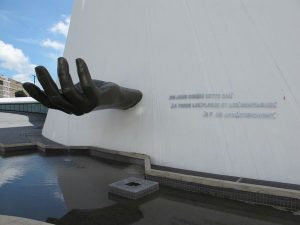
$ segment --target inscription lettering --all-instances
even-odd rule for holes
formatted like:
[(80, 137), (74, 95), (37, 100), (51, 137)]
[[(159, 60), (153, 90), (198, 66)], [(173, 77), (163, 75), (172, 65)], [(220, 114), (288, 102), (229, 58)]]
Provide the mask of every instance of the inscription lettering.
[[(234, 101), (234, 93), (196, 93), (192, 94), (169, 95), (169, 101), (171, 101), (170, 109), (193, 109), (204, 110), (202, 116), (204, 118), (214, 118), (237, 119), (241, 119), (245, 118), (250, 119), (276, 119), (276, 112), (273, 111), (277, 108), (277, 102), (261, 102), (251, 101), (247, 102), (239, 101)], [(259, 110), (259, 112), (252, 112), (255, 110)], [(246, 113), (245, 110), (252, 110)], [(265, 113), (264, 110), (268, 110)], [(206, 111), (211, 110), (213, 111)], [(269, 111), (272, 110), (272, 112)]]

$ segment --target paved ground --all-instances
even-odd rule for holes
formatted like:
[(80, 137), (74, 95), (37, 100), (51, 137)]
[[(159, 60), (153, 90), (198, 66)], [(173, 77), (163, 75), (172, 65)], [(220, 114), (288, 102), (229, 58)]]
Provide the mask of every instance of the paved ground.
[(21, 217), (8, 216), (0, 215), (0, 224), (3, 225), (51, 225), (48, 223), (46, 223), (38, 221), (28, 219), (20, 218)]
[(46, 145), (57, 145), (57, 143), (51, 141), (42, 136), (42, 130), (46, 115), (43, 114), (33, 113), (9, 112), (0, 112), (0, 144), (14, 144), (33, 143), (40, 142)]

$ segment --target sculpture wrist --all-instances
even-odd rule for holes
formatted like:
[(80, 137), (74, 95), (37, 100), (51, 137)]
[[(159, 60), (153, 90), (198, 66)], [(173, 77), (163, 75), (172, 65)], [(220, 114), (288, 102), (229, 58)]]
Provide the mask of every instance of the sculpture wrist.
[(120, 90), (122, 102), (121, 101), (120, 109), (121, 109), (125, 110), (135, 106), (135, 105), (141, 101), (143, 95), (142, 92), (136, 89), (132, 89), (123, 87), (120, 86)]

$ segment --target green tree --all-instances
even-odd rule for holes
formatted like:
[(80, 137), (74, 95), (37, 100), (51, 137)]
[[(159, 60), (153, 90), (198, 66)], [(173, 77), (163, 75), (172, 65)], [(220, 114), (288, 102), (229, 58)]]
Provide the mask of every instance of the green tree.
[(23, 90), (20, 90), (15, 92), (15, 97), (27, 97), (27, 96)]

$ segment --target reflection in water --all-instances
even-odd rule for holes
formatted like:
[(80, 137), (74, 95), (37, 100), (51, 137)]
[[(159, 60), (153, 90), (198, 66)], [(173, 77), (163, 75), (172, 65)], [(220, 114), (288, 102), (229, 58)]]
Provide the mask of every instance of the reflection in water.
[(129, 224), (142, 225), (207, 225), (277, 225), (300, 224), (300, 217), (295, 216), (291, 213), (277, 210), (270, 207), (257, 206), (190, 193), (184, 192), (162, 187), (159, 192), (140, 200), (129, 200), (108, 194), (108, 184), (132, 176), (143, 176), (141, 167), (83, 156), (58, 156), (44, 157), (40, 155), (29, 155), (0, 159), (0, 214), (13, 215), (42, 220), (44, 221), (48, 218), (57, 218), (55, 223), (59, 225), (113, 224), (125, 225)]
[(87, 224), (108, 225), (129, 225), (134, 223), (138, 221), (143, 218), (143, 214), (136, 205), (115, 204), (110, 206), (99, 209), (72, 210), (66, 215), (55, 223), (58, 225), (66, 225), (83, 224)]
[(25, 159), (23, 158), (15, 158), (9, 161), (2, 160), (0, 166), (0, 187), (4, 185), (22, 177), (26, 169), (22, 165)]
[[(63, 199), (57, 197), (62, 195), (55, 172), (53, 169), (53, 163), (49, 162), (47, 158), (36, 155), (28, 155), (26, 156), (17, 156), (6, 158), (0, 158), (0, 179), (6, 181), (0, 188), (0, 214), (17, 216), (35, 219), (44, 220), (50, 215), (61, 216), (67, 212)], [(6, 176), (7, 172), (11, 176)], [(17, 171), (15, 172), (10, 172), (8, 171)]]
[(63, 195), (60, 191), (56, 191), (52, 194), (54, 194), (54, 198), (56, 198), (62, 201), (63, 203), (65, 201)]

